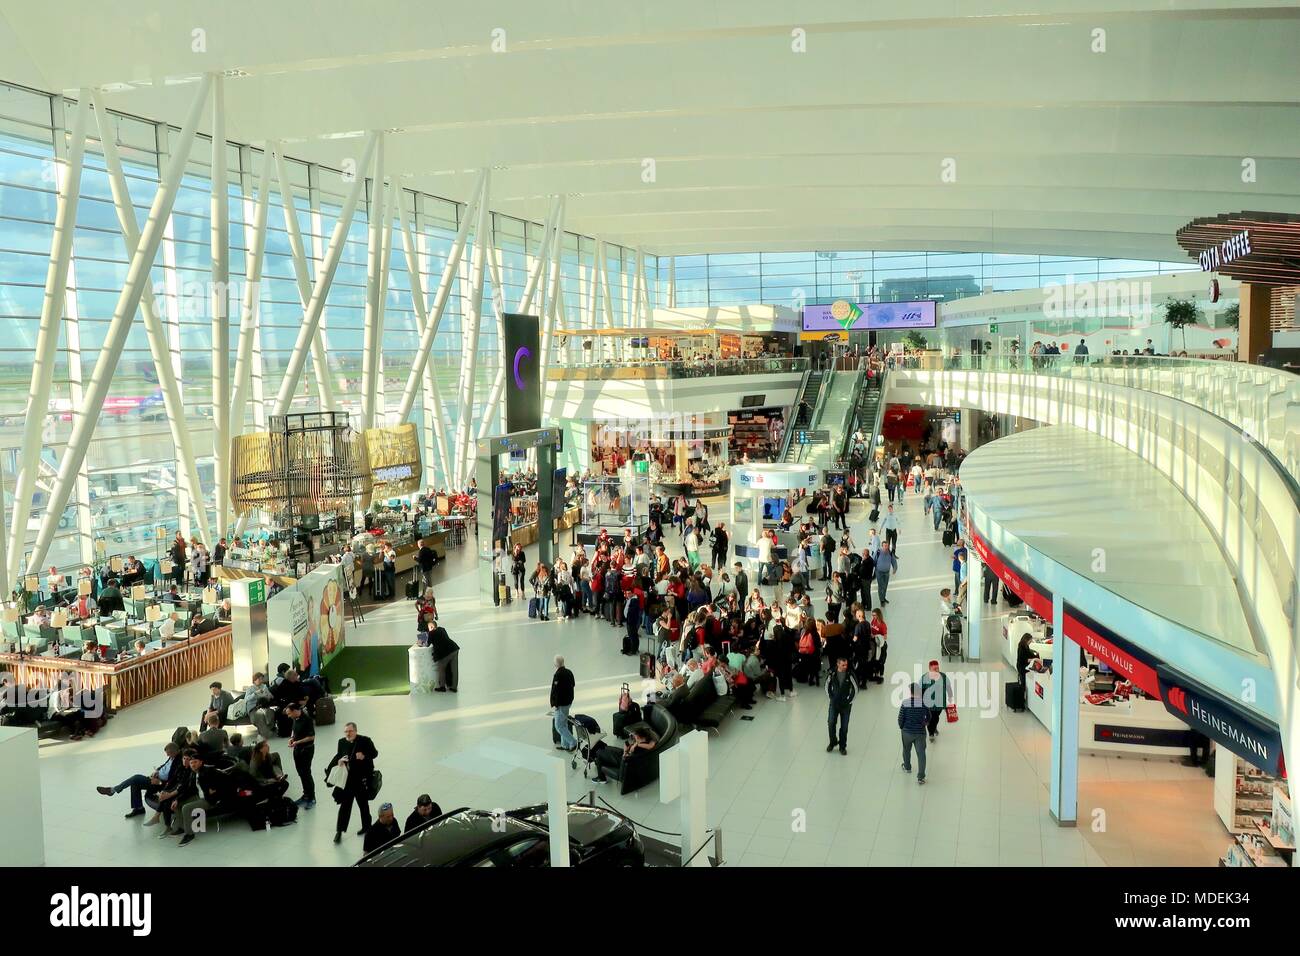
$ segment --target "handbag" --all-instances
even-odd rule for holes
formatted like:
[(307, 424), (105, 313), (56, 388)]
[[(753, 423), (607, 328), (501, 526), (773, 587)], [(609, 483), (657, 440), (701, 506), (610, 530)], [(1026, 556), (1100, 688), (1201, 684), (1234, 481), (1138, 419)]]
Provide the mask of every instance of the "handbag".
[(957, 705), (954, 703), (948, 703), (946, 706), (947, 723), (954, 723), (958, 721)]
[(366, 796), (368, 800), (375, 800), (382, 789), (383, 779), (382, 771), (375, 769), (367, 779), (366, 790)]
[(618, 710), (624, 713), (630, 709), (632, 702), (629, 685), (625, 682), (621, 688), (618, 703)]

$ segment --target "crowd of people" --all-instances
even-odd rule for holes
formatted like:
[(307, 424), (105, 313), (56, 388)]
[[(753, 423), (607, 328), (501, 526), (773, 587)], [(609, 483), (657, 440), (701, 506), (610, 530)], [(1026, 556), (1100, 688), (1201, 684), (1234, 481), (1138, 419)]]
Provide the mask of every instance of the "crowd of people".
[[(178, 846), (187, 846), (221, 819), (238, 819), (255, 829), (293, 824), (299, 810), (315, 809), (318, 771), (337, 806), (334, 841), (339, 844), (350, 829), (354, 806), (359, 816), (363, 850), (368, 853), (443, 812), (427, 793), (418, 796), (403, 828), (396, 823), (392, 803), (380, 803), (373, 818), (371, 808), (382, 788), (382, 774), (375, 764), (381, 753), (371, 738), (360, 733), (355, 722), (347, 722), (328, 759), (317, 765), (318, 722), (330, 721), (323, 701), (330, 701), (327, 682), (321, 677), (306, 678), (284, 663), (270, 682), (262, 672), (254, 675), (252, 684), (237, 696), (213, 681), (197, 728), (179, 727), (163, 745), (160, 763), (145, 771), (132, 774), (115, 784), (95, 787), (98, 793), (110, 797), (128, 791), (130, 804), (125, 818), (145, 817), (144, 826), (160, 826), (159, 838), (178, 838)], [(288, 794), (295, 784), (270, 741), (285, 738), (300, 796), (290, 801)], [(251, 724), (256, 735), (230, 729)]]

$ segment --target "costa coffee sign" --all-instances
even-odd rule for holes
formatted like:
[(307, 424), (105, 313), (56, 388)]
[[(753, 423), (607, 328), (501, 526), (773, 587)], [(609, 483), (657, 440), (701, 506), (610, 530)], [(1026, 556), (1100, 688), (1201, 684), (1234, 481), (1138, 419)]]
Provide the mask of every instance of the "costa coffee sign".
[(1201, 269), (1205, 271), (1215, 271), (1236, 259), (1251, 253), (1250, 234), (1249, 230), (1243, 230), (1216, 245), (1208, 248), (1201, 252), (1198, 257)]

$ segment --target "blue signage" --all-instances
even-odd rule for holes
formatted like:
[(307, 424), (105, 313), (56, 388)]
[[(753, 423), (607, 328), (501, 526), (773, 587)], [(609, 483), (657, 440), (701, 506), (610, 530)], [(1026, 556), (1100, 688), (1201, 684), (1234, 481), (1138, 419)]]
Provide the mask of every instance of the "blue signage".
[(1161, 665), (1157, 670), (1161, 697), (1169, 713), (1267, 773), (1277, 775), (1282, 769), (1282, 744), (1280, 730), (1226, 698), (1179, 675)]

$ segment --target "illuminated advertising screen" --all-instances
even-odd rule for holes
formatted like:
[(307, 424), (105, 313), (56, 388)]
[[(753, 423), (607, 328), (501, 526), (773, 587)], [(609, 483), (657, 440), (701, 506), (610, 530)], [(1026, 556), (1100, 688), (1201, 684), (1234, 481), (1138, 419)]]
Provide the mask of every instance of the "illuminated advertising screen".
[(851, 331), (924, 329), (937, 327), (937, 309), (934, 300), (902, 302), (854, 303), (847, 300), (839, 300), (827, 305), (806, 306), (803, 311), (803, 331), (822, 331), (845, 332)]

